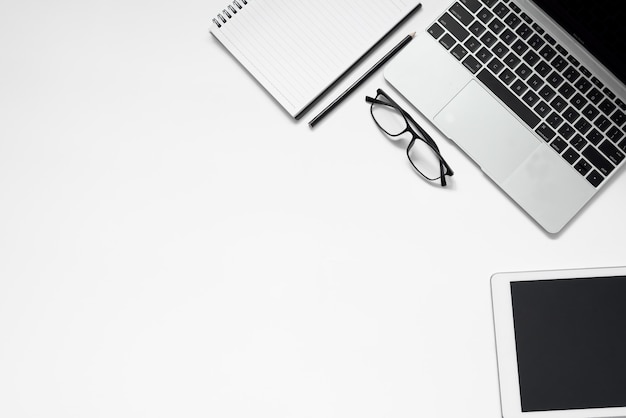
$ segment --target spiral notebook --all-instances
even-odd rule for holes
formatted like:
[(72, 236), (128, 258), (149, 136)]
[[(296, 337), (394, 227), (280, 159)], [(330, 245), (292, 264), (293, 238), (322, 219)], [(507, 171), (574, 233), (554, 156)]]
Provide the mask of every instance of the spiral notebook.
[(357, 0), (339, 2), (332, 0), (234, 0), (212, 19), (210, 31), (230, 52), (287, 111), (292, 116), (298, 119), (328, 90), (410, 15), (421, 6), (417, 0)]

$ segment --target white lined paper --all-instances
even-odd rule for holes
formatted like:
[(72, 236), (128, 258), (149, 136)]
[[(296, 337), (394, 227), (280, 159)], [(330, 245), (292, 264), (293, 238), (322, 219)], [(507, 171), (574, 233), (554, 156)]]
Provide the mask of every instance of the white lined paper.
[(294, 117), (330, 86), (353, 64), (412, 10), (419, 4), (418, 0), (318, 0), (314, 2), (303, 0), (248, 0), (245, 5), (238, 1), (243, 7), (229, 17), (222, 15), (226, 22), (218, 18), (219, 25), (211, 23), (211, 32), (275, 98), (290, 114)]

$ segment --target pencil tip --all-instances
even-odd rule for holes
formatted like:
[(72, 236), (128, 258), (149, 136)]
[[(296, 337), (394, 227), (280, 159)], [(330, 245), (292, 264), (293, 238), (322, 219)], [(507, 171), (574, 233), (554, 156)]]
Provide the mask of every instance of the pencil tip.
[(413, 38), (416, 36), (416, 32), (413, 32), (409, 35)]

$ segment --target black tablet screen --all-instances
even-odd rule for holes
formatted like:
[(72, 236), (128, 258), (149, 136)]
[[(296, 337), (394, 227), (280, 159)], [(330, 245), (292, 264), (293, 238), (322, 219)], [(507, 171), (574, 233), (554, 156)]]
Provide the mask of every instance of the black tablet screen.
[(513, 311), (522, 408), (523, 412), (613, 407), (626, 407), (626, 277), (608, 277), (608, 278), (525, 281), (511, 283)]

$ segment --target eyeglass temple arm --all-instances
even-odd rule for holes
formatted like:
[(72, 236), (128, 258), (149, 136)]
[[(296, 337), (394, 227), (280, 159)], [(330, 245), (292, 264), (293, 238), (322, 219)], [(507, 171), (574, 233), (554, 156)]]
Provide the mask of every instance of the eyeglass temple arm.
[(366, 102), (376, 104), (385, 105), (391, 107), (393, 107), (393, 105), (380, 100), (376, 98), (373, 98), (369, 96), (366, 96)]

